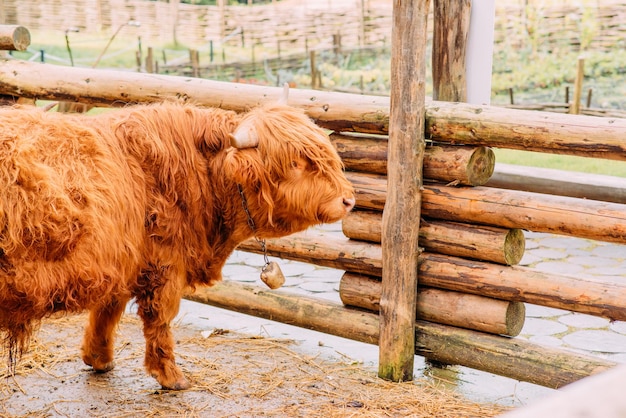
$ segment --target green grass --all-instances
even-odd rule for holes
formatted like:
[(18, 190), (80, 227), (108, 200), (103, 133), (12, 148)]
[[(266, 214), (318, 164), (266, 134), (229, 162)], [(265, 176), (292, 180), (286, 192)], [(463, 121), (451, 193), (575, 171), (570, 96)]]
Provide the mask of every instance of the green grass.
[(496, 156), (496, 162), (526, 166), (558, 169), (566, 171), (573, 171), (607, 175), (626, 178), (626, 162), (573, 156), (568, 156), (515, 150), (501, 149), (493, 149)]
[(542, 53), (533, 53), (507, 50), (495, 52), (492, 82), (492, 89), (496, 92), (506, 91), (510, 88), (520, 90), (555, 87), (573, 83), (575, 78), (578, 58), (582, 56), (585, 61), (585, 79), (590, 80), (605, 77), (611, 77), (622, 78), (626, 70), (626, 51), (617, 49), (609, 52), (593, 51), (582, 53), (571, 52), (558, 54)]
[[(82, 67), (89, 67), (93, 66), (101, 53), (105, 52), (97, 68), (113, 68), (136, 69), (137, 65), (137, 53), (141, 47), (143, 59), (145, 59), (148, 47), (153, 47), (155, 58), (162, 62), (164, 50), (169, 60), (181, 57), (188, 57), (188, 45), (175, 45), (171, 43), (157, 44), (140, 40), (141, 28), (126, 26), (111, 41), (112, 33), (106, 32), (68, 32), (69, 45), (75, 65)], [(21, 59), (39, 61), (38, 51), (43, 50), (47, 62), (58, 65), (70, 65), (70, 58), (64, 30), (31, 30), (31, 43), (27, 51), (13, 51), (11, 56)], [(35, 53), (37, 57), (32, 58)]]

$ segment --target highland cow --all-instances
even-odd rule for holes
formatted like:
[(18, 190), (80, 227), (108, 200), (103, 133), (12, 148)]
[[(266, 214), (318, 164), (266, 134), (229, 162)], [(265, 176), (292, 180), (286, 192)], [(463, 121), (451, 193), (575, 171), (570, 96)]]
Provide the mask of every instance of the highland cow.
[(134, 106), (93, 116), (47, 112), (34, 108), (4, 108), (0, 110), (0, 329), (8, 349), (10, 368), (28, 346), (29, 340), (41, 320), (56, 312), (90, 312), (82, 347), (82, 359), (97, 372), (112, 370), (114, 333), (128, 302), (134, 299), (146, 339), (145, 365), (148, 372), (166, 389), (182, 390), (191, 386), (175, 362), (171, 322), (177, 314), (183, 293), (198, 286), (210, 286), (221, 280), (221, 271), (228, 257), (242, 241), (255, 236), (260, 239), (287, 235), (320, 223), (336, 222), (352, 209), (355, 203), (352, 185), (345, 179), (342, 163), (324, 131), (314, 124), (302, 111), (280, 103), (260, 106), (244, 114), (214, 108), (204, 109), (190, 105), (165, 103)]

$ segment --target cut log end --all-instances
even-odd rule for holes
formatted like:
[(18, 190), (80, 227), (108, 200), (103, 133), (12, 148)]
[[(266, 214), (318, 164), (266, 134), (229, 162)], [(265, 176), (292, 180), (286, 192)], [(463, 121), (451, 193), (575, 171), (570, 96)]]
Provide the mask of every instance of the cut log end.
[(503, 251), (505, 264), (510, 265), (516, 265), (520, 262), (524, 255), (525, 251), (525, 237), (523, 231), (520, 229), (510, 229), (505, 237)]
[(468, 180), (469, 185), (476, 186), (480, 186), (486, 184), (493, 174), (495, 166), (495, 155), (492, 149), (488, 147), (478, 147), (474, 149), (467, 166)]
[(0, 50), (10, 50), (23, 51), (27, 49), (31, 41), (30, 32), (24, 26), (8, 25), (0, 25)]
[(525, 321), (525, 304), (521, 302), (509, 302), (506, 312), (505, 317), (506, 331), (506, 335), (511, 337), (515, 337), (519, 335), (524, 325)]

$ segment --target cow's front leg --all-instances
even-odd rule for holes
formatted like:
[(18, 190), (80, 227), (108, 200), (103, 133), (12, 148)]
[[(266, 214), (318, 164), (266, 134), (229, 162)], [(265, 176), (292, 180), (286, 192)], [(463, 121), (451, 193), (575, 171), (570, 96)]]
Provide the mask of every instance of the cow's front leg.
[(89, 322), (86, 328), (82, 348), (82, 358), (84, 362), (98, 372), (106, 372), (114, 368), (113, 354), (114, 352), (114, 340), (116, 327), (125, 309), (126, 301), (113, 300), (105, 305), (94, 308), (90, 311)]
[(148, 372), (161, 384), (164, 389), (181, 390), (189, 388), (190, 384), (176, 364), (174, 353), (175, 344), (170, 327), (170, 322), (174, 319), (178, 312), (183, 291), (184, 276), (174, 271), (173, 267), (162, 267), (145, 271), (140, 280), (142, 289), (137, 296), (138, 312), (143, 321), (146, 344), (145, 365)]

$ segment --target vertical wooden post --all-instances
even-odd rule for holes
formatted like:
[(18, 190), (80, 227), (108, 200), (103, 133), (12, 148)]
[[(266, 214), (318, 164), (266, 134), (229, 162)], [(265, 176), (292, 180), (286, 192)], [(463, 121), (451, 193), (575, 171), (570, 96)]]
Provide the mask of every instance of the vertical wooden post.
[(256, 43), (254, 42), (252, 42), (251, 47), (251, 56), (252, 69), (256, 74), (256, 64), (255, 47)]
[(154, 62), (153, 48), (148, 46), (147, 51), (147, 55), (145, 59), (145, 69), (147, 73), (154, 73), (155, 71), (154, 67), (155, 61)]
[(424, 134), (425, 120), (425, 81), (427, 29), (427, 19), (430, 0), (403, 1), (393, 0), (393, 13), (391, 69), (391, 92), (388, 155), (388, 193), (383, 215), (382, 236), (383, 272), (380, 308), (379, 374), (381, 378), (397, 381), (413, 380), (415, 345), (415, 319), (416, 313), (418, 242), (421, 207), (422, 168), (425, 146)]
[(138, 36), (138, 49), (136, 53), (137, 69), (138, 72), (141, 72), (142, 62), (143, 61), (142, 44), (141, 36)]
[(339, 32), (337, 33), (332, 35), (333, 43), (333, 52), (336, 56), (337, 55), (341, 53), (341, 33)]
[(433, 99), (442, 101), (459, 102), (467, 102), (466, 70), (465, 63), (466, 59), (467, 39), (470, 21), (471, 1), (467, 0), (454, 1), (440, 0), (433, 0), (434, 18), (432, 58), (433, 86)]
[(580, 103), (582, 95), (582, 90), (584, 75), (584, 58), (582, 57), (578, 57), (577, 64), (577, 69), (574, 88), (573, 100), (569, 110), (570, 114), (580, 114)]
[(316, 57), (316, 52), (315, 50), (311, 50), (309, 54), (310, 65), (311, 73), (311, 89), (316, 89), (317, 76)]
[(199, 77), (199, 54), (198, 50), (192, 49), (190, 49), (189, 52), (190, 63), (192, 71), (192, 77)]

